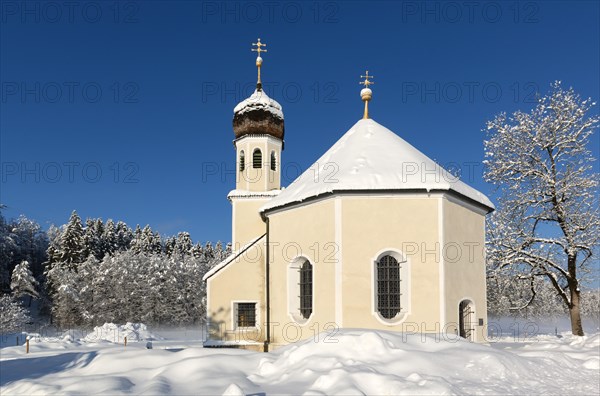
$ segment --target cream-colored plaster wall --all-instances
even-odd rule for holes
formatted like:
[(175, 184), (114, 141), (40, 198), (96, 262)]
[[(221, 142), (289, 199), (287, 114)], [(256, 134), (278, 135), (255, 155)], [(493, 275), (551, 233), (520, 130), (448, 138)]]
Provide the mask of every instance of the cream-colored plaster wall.
[[(295, 207), (285, 211), (269, 215), (271, 255), (270, 273), (271, 285), (271, 320), (273, 324), (272, 342), (275, 346), (307, 338), (321, 331), (327, 323), (334, 321), (335, 311), (335, 293), (334, 284), (335, 264), (331, 256), (334, 249), (335, 237), (334, 220), (334, 200), (326, 200), (308, 205)], [(307, 258), (313, 265), (313, 313), (306, 323), (299, 324), (288, 313), (288, 266), (298, 255)]]
[[(425, 250), (434, 250), (438, 241), (438, 197), (411, 197), (401, 196), (379, 197), (356, 197), (349, 196), (341, 198), (342, 214), (342, 255), (343, 315), (342, 322), (344, 327), (358, 327), (393, 330), (422, 331), (426, 332), (435, 331), (435, 323), (439, 322), (440, 315), (439, 306), (439, 258), (433, 253), (427, 254)], [(387, 321), (376, 314), (374, 279), (374, 260), (384, 251), (395, 251), (403, 254), (408, 261), (401, 265), (408, 266), (410, 274), (409, 285), (405, 278), (401, 283), (401, 293), (410, 293), (409, 313), (405, 317), (395, 321)]]
[[(487, 327), (486, 285), (485, 266), (485, 215), (474, 211), (458, 203), (454, 200), (444, 199), (443, 205), (444, 223), (445, 282), (446, 316), (449, 333), (456, 333), (459, 322), (459, 303), (464, 299), (472, 300), (475, 307), (474, 323), (472, 327), (475, 331), (474, 340), (481, 342), (485, 340)], [(484, 326), (479, 326), (478, 322), (479, 318), (483, 319)]]
[[(207, 314), (210, 325), (209, 331), (211, 339), (230, 341), (255, 341), (260, 342), (264, 341), (265, 305), (265, 280), (264, 265), (265, 239), (263, 238), (241, 255), (207, 280)], [(255, 330), (236, 331), (236, 318), (233, 318), (233, 305), (234, 301), (247, 302), (257, 301), (258, 305), (258, 319), (259, 327)]]
[[(440, 285), (439, 270), (441, 257), (439, 253), (439, 223), (438, 213), (441, 196), (347, 196), (333, 197), (269, 215), (271, 244), (276, 242), (271, 268), (272, 321), (278, 323), (279, 329), (273, 332), (273, 344), (281, 344), (309, 337), (333, 324), (342, 327), (359, 327), (403, 331), (437, 332), (443, 325), (435, 326), (440, 320)], [(375, 314), (373, 267), (376, 256), (388, 250), (407, 255), (410, 278), (402, 283), (403, 291), (410, 296), (409, 311), (399, 320), (390, 323)], [(314, 286), (313, 315), (304, 323), (299, 323), (290, 316), (288, 310), (287, 267), (297, 254), (301, 254), (314, 264), (313, 274)]]
[(231, 198), (232, 208), (232, 247), (234, 251), (237, 250), (266, 232), (266, 226), (259, 213), (259, 208), (271, 198), (236, 198)]

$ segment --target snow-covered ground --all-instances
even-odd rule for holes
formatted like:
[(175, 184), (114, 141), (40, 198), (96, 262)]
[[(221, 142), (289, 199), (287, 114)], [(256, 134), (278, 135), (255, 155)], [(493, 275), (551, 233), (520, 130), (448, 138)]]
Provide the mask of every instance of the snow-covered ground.
[[(2, 395), (23, 394), (200, 394), (259, 395), (282, 394), (367, 394), (371, 395), (460, 394), (566, 394), (596, 395), (600, 393), (600, 332), (575, 338), (566, 332), (534, 335), (530, 332), (495, 337), (488, 345), (474, 344), (452, 336), (441, 339), (433, 336), (407, 335), (383, 331), (341, 330), (329, 343), (322, 337), (287, 346), (268, 354), (232, 349), (201, 348), (200, 333), (177, 331), (154, 333), (142, 326), (129, 324), (121, 327), (110, 325), (95, 329), (95, 335), (78, 339), (71, 334), (53, 338), (34, 338), (30, 343), (30, 353), (26, 355), (24, 346), (6, 346), (0, 349), (0, 391)], [(123, 345), (123, 333), (128, 333), (128, 346)], [(152, 339), (153, 349), (147, 349), (147, 341)]]

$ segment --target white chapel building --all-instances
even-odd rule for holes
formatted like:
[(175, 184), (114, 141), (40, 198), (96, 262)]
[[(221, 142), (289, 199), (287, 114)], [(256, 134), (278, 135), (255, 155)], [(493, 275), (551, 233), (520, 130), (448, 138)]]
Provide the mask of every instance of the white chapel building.
[(364, 115), (328, 150), (286, 189), (280, 184), (284, 138), (284, 118), (281, 105), (264, 93), (260, 79), (264, 43), (257, 42), (258, 83), (254, 93), (235, 107), (233, 121), (236, 157), (236, 187), (228, 195), (232, 208), (232, 243), (236, 251), (206, 274), (209, 337), (204, 346), (236, 346), (265, 351), (327, 331), (333, 335), (338, 328), (361, 328), (416, 333), (456, 334), (474, 341), (483, 341), (487, 330), (486, 287), (484, 245), (486, 215), (495, 209), (486, 196), (456, 178), (399, 136), (368, 116), (368, 104), (372, 95), (368, 71), (361, 94), (365, 107)]

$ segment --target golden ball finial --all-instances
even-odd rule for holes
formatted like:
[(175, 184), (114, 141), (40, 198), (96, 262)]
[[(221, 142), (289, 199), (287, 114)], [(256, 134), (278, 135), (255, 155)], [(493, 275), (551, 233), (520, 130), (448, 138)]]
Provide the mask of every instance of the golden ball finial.
[(372, 98), (372, 90), (369, 88), (363, 88), (360, 93), (361, 99), (364, 101), (370, 101)]

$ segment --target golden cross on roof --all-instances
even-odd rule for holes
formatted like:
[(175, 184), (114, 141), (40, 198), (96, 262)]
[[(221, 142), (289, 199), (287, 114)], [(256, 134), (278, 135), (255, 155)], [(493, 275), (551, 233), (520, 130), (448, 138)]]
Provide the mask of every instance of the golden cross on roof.
[(369, 74), (368, 70), (367, 70), (365, 75), (361, 75), (360, 78), (364, 78), (365, 80), (358, 83), (365, 86), (365, 88), (368, 88), (370, 84), (371, 85), (375, 83), (369, 80), (370, 79), (374, 78), (374, 76), (370, 75)]
[(257, 90), (262, 90), (261, 75), (261, 73), (262, 57), (260, 56), (261, 52), (267, 52), (267, 50), (266, 49), (262, 49), (262, 47), (266, 47), (267, 44), (263, 43), (261, 43), (260, 38), (258, 38), (256, 43), (252, 43), (252, 46), (256, 46), (258, 48), (252, 48), (251, 50), (258, 53), (257, 54), (256, 64), (258, 71), (257, 86)]
[(256, 46), (258, 48), (253, 48), (250, 50), (257, 52), (259, 57), (261, 52), (267, 52), (267, 50), (266, 49), (262, 49), (262, 47), (266, 47), (267, 44), (263, 43), (262, 44), (259, 37), (257, 40), (259, 42), (255, 43), (252, 43), (252, 46)]
[(369, 79), (371, 79), (375, 77), (369, 74), (368, 69), (365, 74), (359, 77), (366, 79), (358, 83), (365, 86), (365, 88), (361, 90), (361, 98), (364, 103), (364, 110), (363, 119), (368, 119), (369, 117), (368, 103), (372, 98), (372, 92), (369, 86), (375, 83)]

